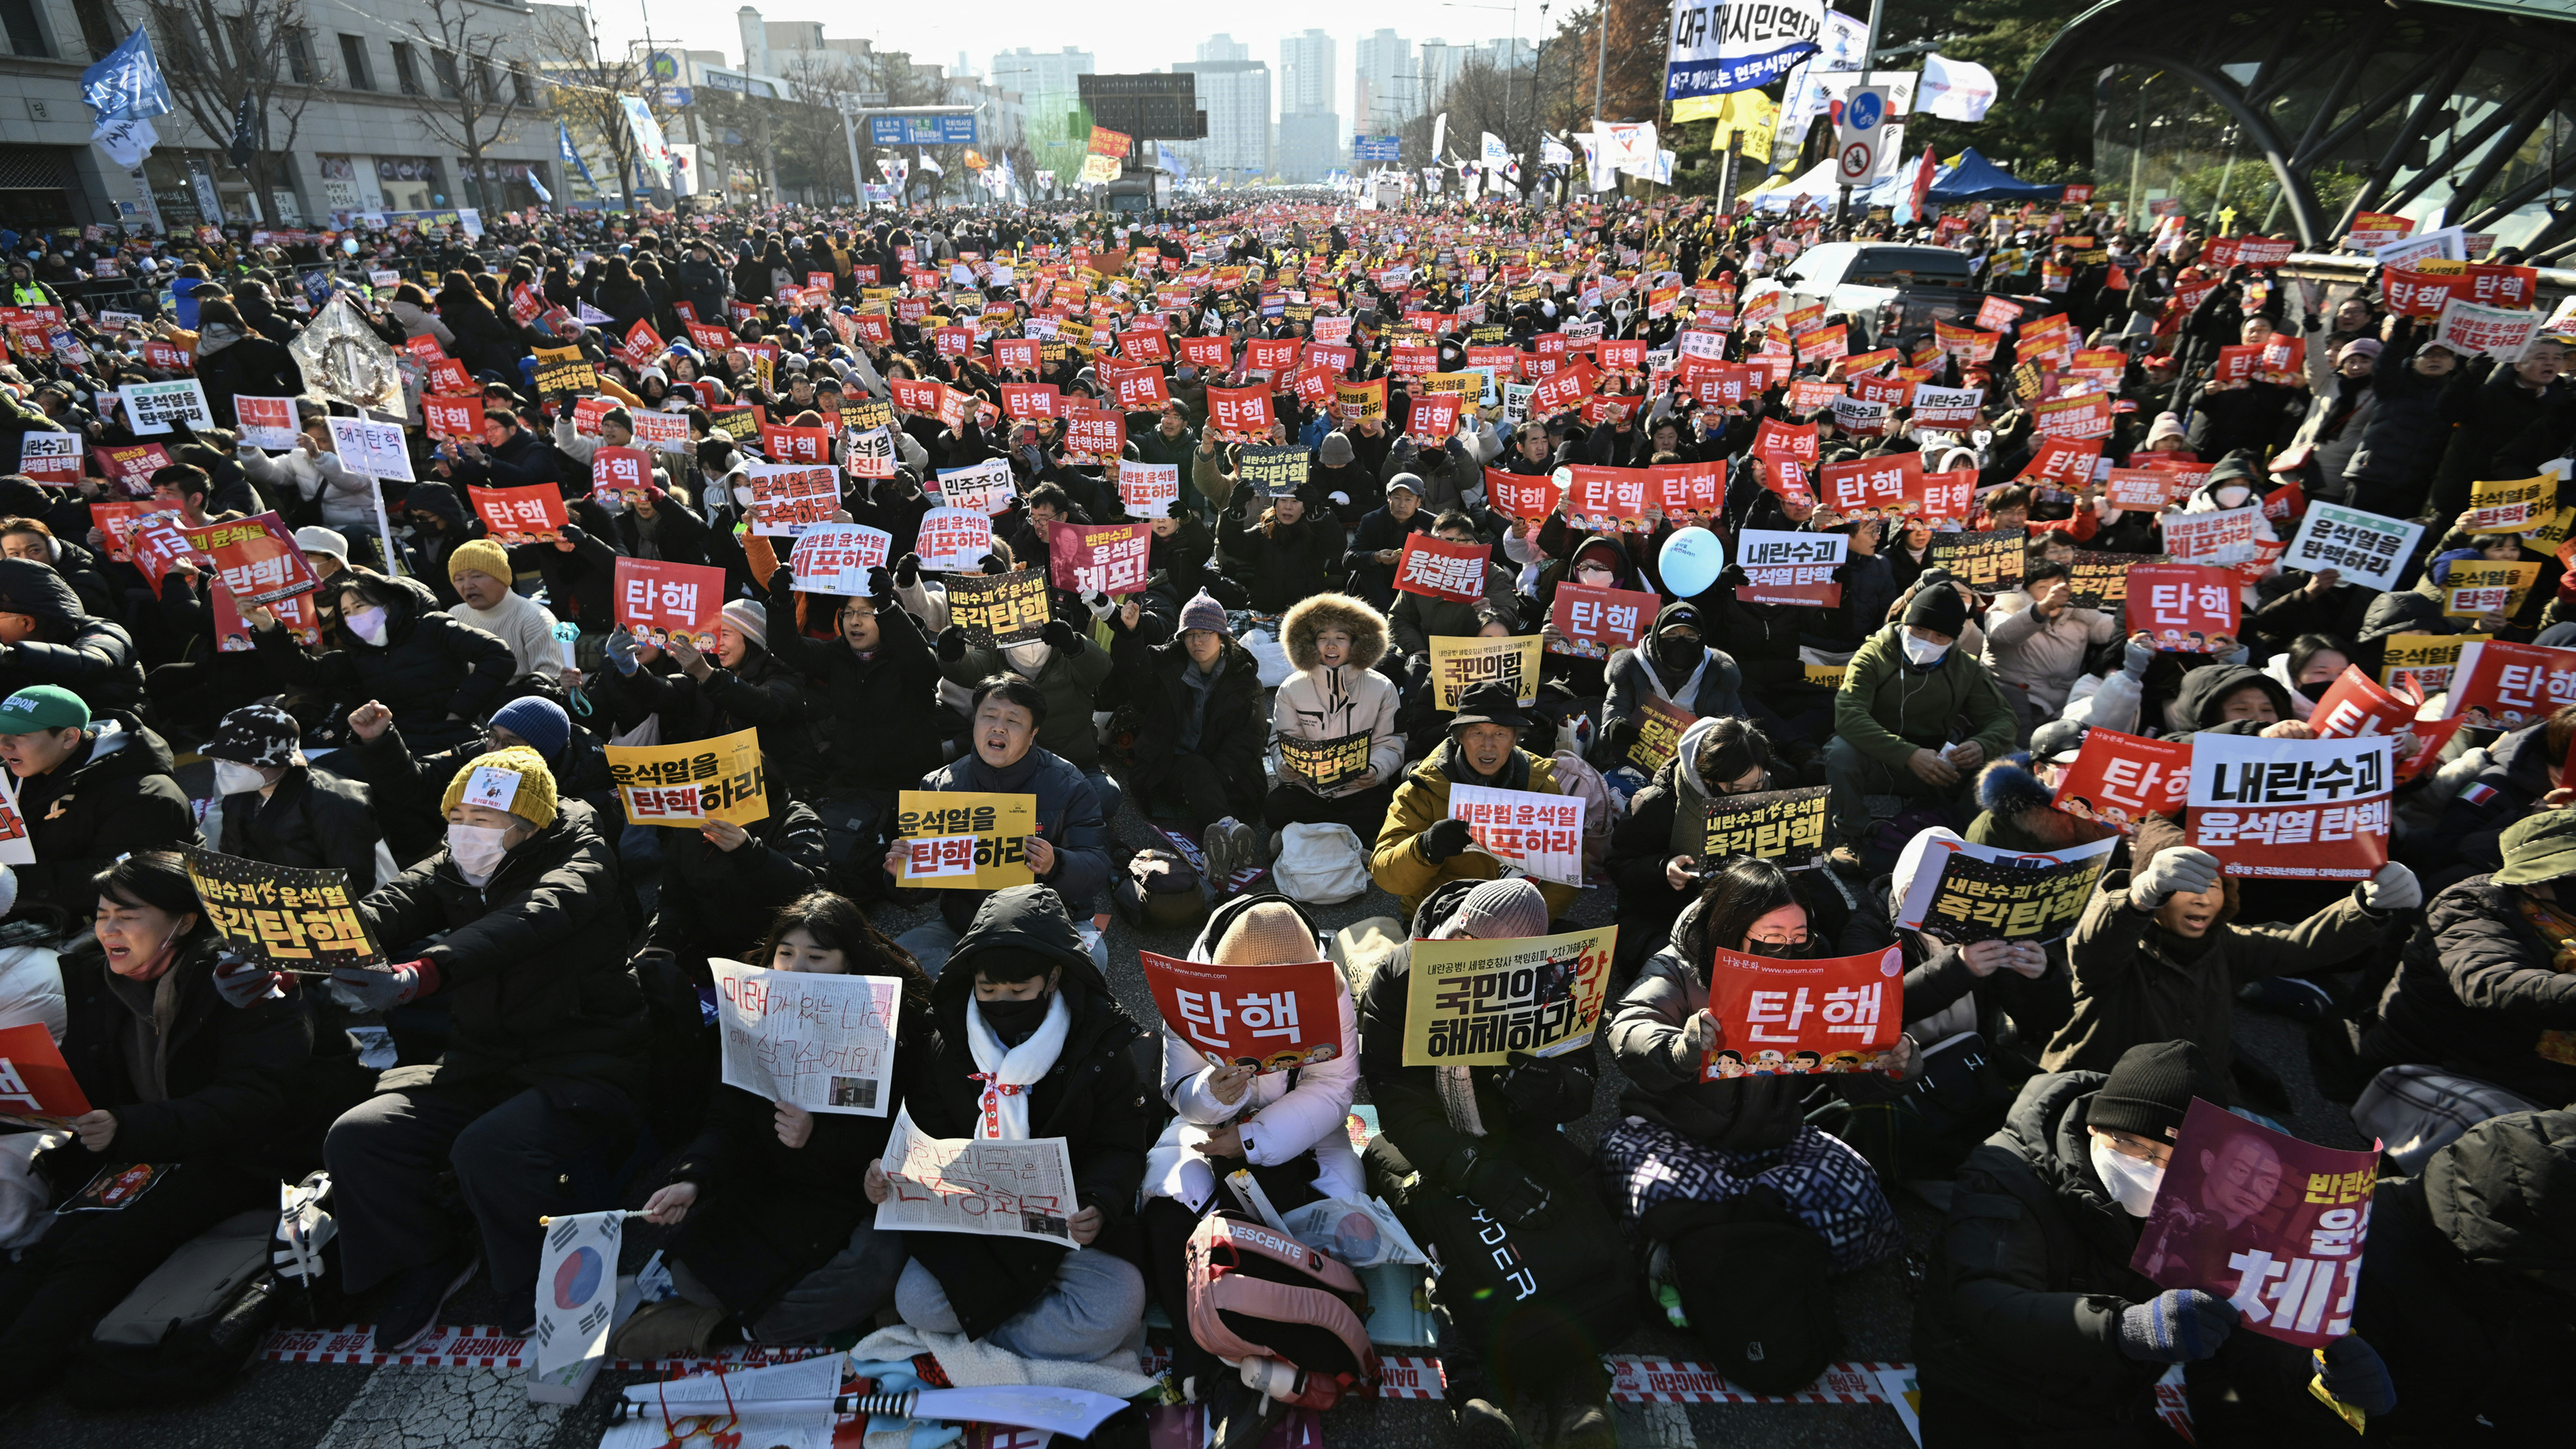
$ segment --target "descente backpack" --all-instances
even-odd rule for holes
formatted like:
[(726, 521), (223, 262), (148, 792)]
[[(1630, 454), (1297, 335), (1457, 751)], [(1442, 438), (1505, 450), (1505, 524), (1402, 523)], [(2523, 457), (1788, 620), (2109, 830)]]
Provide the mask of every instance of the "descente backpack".
[[(1351, 1393), (1374, 1394), (1381, 1367), (1366, 1330), (1367, 1292), (1348, 1265), (1234, 1211), (1220, 1210), (1200, 1219), (1185, 1248), (1188, 1329), (1201, 1347), (1245, 1371), (1246, 1382), (1267, 1381), (1271, 1398), (1298, 1407), (1327, 1411)], [(1268, 1373), (1259, 1361), (1274, 1361), (1295, 1370), (1294, 1374)]]

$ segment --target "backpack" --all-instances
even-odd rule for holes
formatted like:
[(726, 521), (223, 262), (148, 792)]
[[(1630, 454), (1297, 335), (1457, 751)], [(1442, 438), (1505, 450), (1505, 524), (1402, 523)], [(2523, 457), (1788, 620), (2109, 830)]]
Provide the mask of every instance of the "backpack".
[(1295, 1407), (1327, 1411), (1353, 1391), (1374, 1394), (1381, 1365), (1367, 1333), (1368, 1295), (1353, 1270), (1328, 1255), (1232, 1210), (1218, 1210), (1199, 1220), (1185, 1247), (1186, 1316), (1189, 1333), (1202, 1348), (1240, 1369), (1248, 1386), (1265, 1388), (1270, 1398)]
[(1112, 890), (1113, 904), (1131, 927), (1156, 930), (1195, 930), (1207, 920), (1212, 904), (1198, 868), (1177, 852), (1149, 848), (1133, 855)]
[(2387, 1066), (2373, 1078), (2351, 1110), (2357, 1128), (2382, 1142), (2385, 1155), (2405, 1174), (2420, 1173), (2433, 1155), (2481, 1122), (2499, 1116), (2547, 1108), (2493, 1084), (2424, 1065)]
[(1338, 823), (1298, 823), (1283, 827), (1280, 853), (1270, 867), (1280, 892), (1293, 900), (1309, 904), (1335, 904), (1359, 897), (1370, 888), (1366, 852), (1353, 829)]
[(282, 1305), (282, 1289), (272, 1267), (273, 1247), (281, 1221), (278, 1207), (244, 1210), (178, 1248), (100, 1321), (77, 1352), (60, 1385), (74, 1407), (89, 1410), (162, 1406), (219, 1392), (237, 1377), (263, 1342)]

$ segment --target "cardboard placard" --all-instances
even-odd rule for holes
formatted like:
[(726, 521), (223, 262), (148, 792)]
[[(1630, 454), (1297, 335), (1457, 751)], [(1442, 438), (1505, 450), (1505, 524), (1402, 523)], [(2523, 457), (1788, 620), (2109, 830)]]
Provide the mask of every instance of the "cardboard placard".
[(1606, 658), (1618, 649), (1634, 647), (1651, 629), (1661, 602), (1658, 594), (1614, 588), (1593, 588), (1570, 583), (1559, 583), (1551, 605), (1550, 622), (1556, 637), (1546, 647), (1551, 652), (1586, 658)]
[(1037, 833), (1035, 795), (968, 792), (904, 791), (899, 794), (896, 828), (898, 841), (886, 858), (900, 885), (916, 888), (993, 890), (1035, 882), (1025, 852), (1025, 838)]
[(2519, 612), (2526, 596), (2536, 582), (2542, 565), (2539, 561), (2507, 562), (2460, 560), (2449, 564), (2442, 580), (2446, 617), (2479, 618), (2492, 612), (2510, 617)]
[(869, 569), (884, 566), (890, 549), (891, 534), (867, 525), (829, 523), (816, 526), (799, 535), (789, 560), (798, 591), (858, 598), (869, 594)]
[(2454, 664), (2441, 718), (2461, 718), (2467, 728), (2512, 731), (2540, 721), (2567, 704), (2576, 703), (2576, 650), (2501, 641), (2479, 642), (2481, 635), (2462, 647)]
[(798, 972), (759, 968), (724, 958), (709, 958), (715, 988), (723, 1082), (767, 1101), (792, 1103), (810, 1113), (887, 1117), (896, 1094), (892, 1078), (904, 981), (898, 977)]
[(1453, 784), (1448, 801), (1448, 817), (1467, 821), (1475, 846), (1499, 862), (1503, 877), (1527, 876), (1577, 887), (1584, 885), (1583, 848), (1585, 801), (1581, 796)]
[(293, 868), (244, 859), (197, 848), (185, 849), (186, 869), (209, 919), (234, 953), (269, 970), (322, 975), (343, 967), (384, 969), (386, 960), (357, 906), (345, 870)]
[(2156, 649), (2194, 653), (2219, 653), (2217, 640), (2235, 638), (2241, 623), (2239, 580), (2232, 570), (2172, 564), (2136, 567), (2129, 576), (2125, 604), (2126, 632), (2153, 634)]
[(1999, 593), (2020, 587), (2027, 554), (2027, 530), (2004, 530), (1934, 533), (1928, 555), (1931, 562), (1981, 594)]
[(1328, 739), (1310, 740), (1283, 734), (1276, 738), (1284, 771), (1320, 790), (1332, 790), (1369, 771), (1374, 736), (1366, 731)]
[(1138, 523), (1092, 526), (1058, 522), (1047, 525), (1050, 549), (1050, 580), (1054, 586), (1088, 597), (1100, 593), (1118, 596), (1142, 592), (1146, 588), (1150, 570), (1151, 527)]
[(670, 643), (687, 643), (707, 653), (716, 649), (716, 626), (725, 598), (725, 577), (722, 568), (619, 556), (614, 566), (614, 621), (640, 641), (667, 648)]
[(1738, 563), (1749, 581), (1737, 587), (1737, 598), (1746, 602), (1832, 608), (1841, 603), (1841, 585), (1835, 576), (1847, 561), (1849, 536), (1839, 533), (1818, 533), (1746, 529), (1738, 534)]
[(1123, 459), (1118, 462), (1118, 484), (1122, 509), (1132, 517), (1150, 519), (1170, 516), (1179, 501), (1179, 466), (1171, 464), (1149, 464)]
[(2148, 815), (2170, 818), (2181, 813), (2188, 800), (2190, 749), (2187, 740), (2140, 737), (2096, 727), (2087, 731), (2077, 759), (2067, 766), (2054, 793), (2053, 807), (2076, 817), (2132, 834)]
[(2092, 896), (2116, 842), (2115, 836), (2053, 853), (2013, 852), (1972, 843), (1945, 828), (1920, 832), (1901, 853), (1894, 877), (1908, 883), (1897, 909), (1897, 923), (1961, 946), (1983, 940), (2048, 941), (2070, 932)]
[(125, 407), (129, 430), (139, 435), (159, 435), (172, 433), (174, 423), (185, 423), (191, 430), (202, 430), (214, 427), (212, 412), (201, 383), (192, 377), (167, 381), (122, 385), (116, 390)]
[(549, 483), (521, 487), (489, 488), (468, 485), (469, 500), (495, 540), (507, 546), (558, 540), (569, 521), (560, 489)]
[(2189, 825), (2194, 846), (2220, 858), (2226, 875), (2243, 878), (2362, 880), (2388, 861), (2393, 781), (2393, 746), (2387, 737), (2364, 739), (2293, 739), (2202, 733), (2190, 737)]
[(2281, 557), (2281, 566), (2313, 572), (2334, 569), (2344, 582), (2382, 591), (2393, 589), (2423, 532), (2424, 526), (2321, 501), (2311, 505), (2288, 551)]
[(1450, 543), (1423, 532), (1408, 533), (1397, 568), (1393, 587), (1398, 591), (1471, 603), (1486, 597), (1486, 578), (1492, 550), (1479, 543)]
[(952, 586), (970, 570), (978, 568), (984, 558), (994, 552), (990, 516), (971, 509), (940, 507), (927, 511), (918, 527), (915, 548), (923, 569), (956, 575), (949, 581)]
[(1471, 686), (1491, 682), (1504, 682), (1516, 687), (1518, 702), (1524, 706), (1534, 703), (1541, 675), (1543, 640), (1535, 634), (1500, 638), (1433, 636), (1429, 638), (1437, 710), (1444, 714), (1455, 713), (1460, 696)]
[(947, 580), (946, 589), (951, 619), (981, 648), (1038, 640), (1052, 613), (1046, 575), (1036, 568), (1023, 568), (996, 575), (958, 574)]
[(1651, 777), (1676, 753), (1681, 734), (1697, 721), (1698, 716), (1665, 699), (1649, 696), (1640, 700), (1638, 712), (1633, 718), (1637, 733), (1627, 752), (1627, 761)]
[(341, 464), (351, 472), (382, 479), (416, 481), (402, 424), (359, 418), (332, 416), (325, 421)]
[(1190, 961), (1150, 952), (1139, 952), (1144, 976), (1166, 1028), (1214, 1067), (1248, 1065), (1265, 1075), (1335, 1060), (1342, 1052), (1340, 1001), (1344, 992), (1337, 969), (1331, 961), (1231, 966)]
[(1783, 870), (1803, 870), (1817, 864), (1823, 852), (1827, 818), (1827, 786), (1710, 797), (1707, 805), (1701, 856), (1703, 863), (1727, 855), (1744, 855), (1779, 861)]
[(770, 537), (797, 537), (817, 526), (833, 523), (842, 506), (838, 470), (830, 465), (766, 463), (746, 465), (753, 494), (752, 514), (754, 535)]
[(1579, 1050), (1591, 1043), (1600, 1019), (1618, 929), (1614, 926), (1541, 937), (1490, 940), (1416, 941), (1411, 945), (1403, 1066), (1503, 1066), (1513, 1052), (1545, 1057)]
[(1893, 944), (1883, 950), (1839, 957), (1788, 959), (1749, 955), (1717, 947), (1708, 970), (1708, 1013), (1717, 1024), (1716, 1043), (1702, 1056), (1700, 1080), (1713, 1081), (1743, 1076), (1828, 1074), (1886, 1069), (1902, 1029), (1904, 949)]
[(1303, 447), (1288, 446), (1246, 446), (1241, 448), (1238, 461), (1237, 486), (1241, 488), (1257, 488), (1271, 498), (1295, 495), (1306, 483), (1309, 470), (1309, 455)]
[(671, 745), (605, 747), (610, 773), (631, 825), (698, 826), (715, 819), (746, 825), (769, 817), (765, 770), (756, 730), (746, 729), (728, 735)]
[(0, 1029), (0, 1113), (46, 1127), (68, 1129), (70, 1120), (88, 1113), (92, 1109), (46, 1025), (34, 1022)]
[(981, 514), (989, 517), (1007, 510), (1017, 497), (1012, 469), (1006, 459), (990, 458), (966, 468), (937, 471), (937, 489), (942, 506)]

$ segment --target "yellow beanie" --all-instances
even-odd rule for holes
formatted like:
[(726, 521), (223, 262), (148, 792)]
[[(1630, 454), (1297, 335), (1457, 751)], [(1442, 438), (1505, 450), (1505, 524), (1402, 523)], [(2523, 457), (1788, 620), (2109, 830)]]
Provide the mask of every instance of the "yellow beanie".
[(442, 816), (462, 803), (484, 804), (528, 820), (541, 829), (551, 824), (558, 814), (556, 782), (544, 760), (533, 750), (523, 746), (480, 755), (459, 770), (443, 795)]
[(475, 539), (462, 544), (451, 553), (447, 566), (451, 582), (460, 571), (472, 570), (483, 573), (507, 586), (514, 580), (515, 572), (504, 549), (489, 539)]

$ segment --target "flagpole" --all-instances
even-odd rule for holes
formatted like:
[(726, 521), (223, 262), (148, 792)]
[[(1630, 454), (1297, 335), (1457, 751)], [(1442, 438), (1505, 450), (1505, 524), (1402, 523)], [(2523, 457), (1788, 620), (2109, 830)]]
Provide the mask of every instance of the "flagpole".
[[(1882, 31), (1884, 0), (1871, 0), (1864, 47), (1856, 89), (1869, 86)], [(1847, 183), (1840, 187), (1835, 224), (1839, 227), (1848, 226), (1851, 199), (1854, 188)]]

